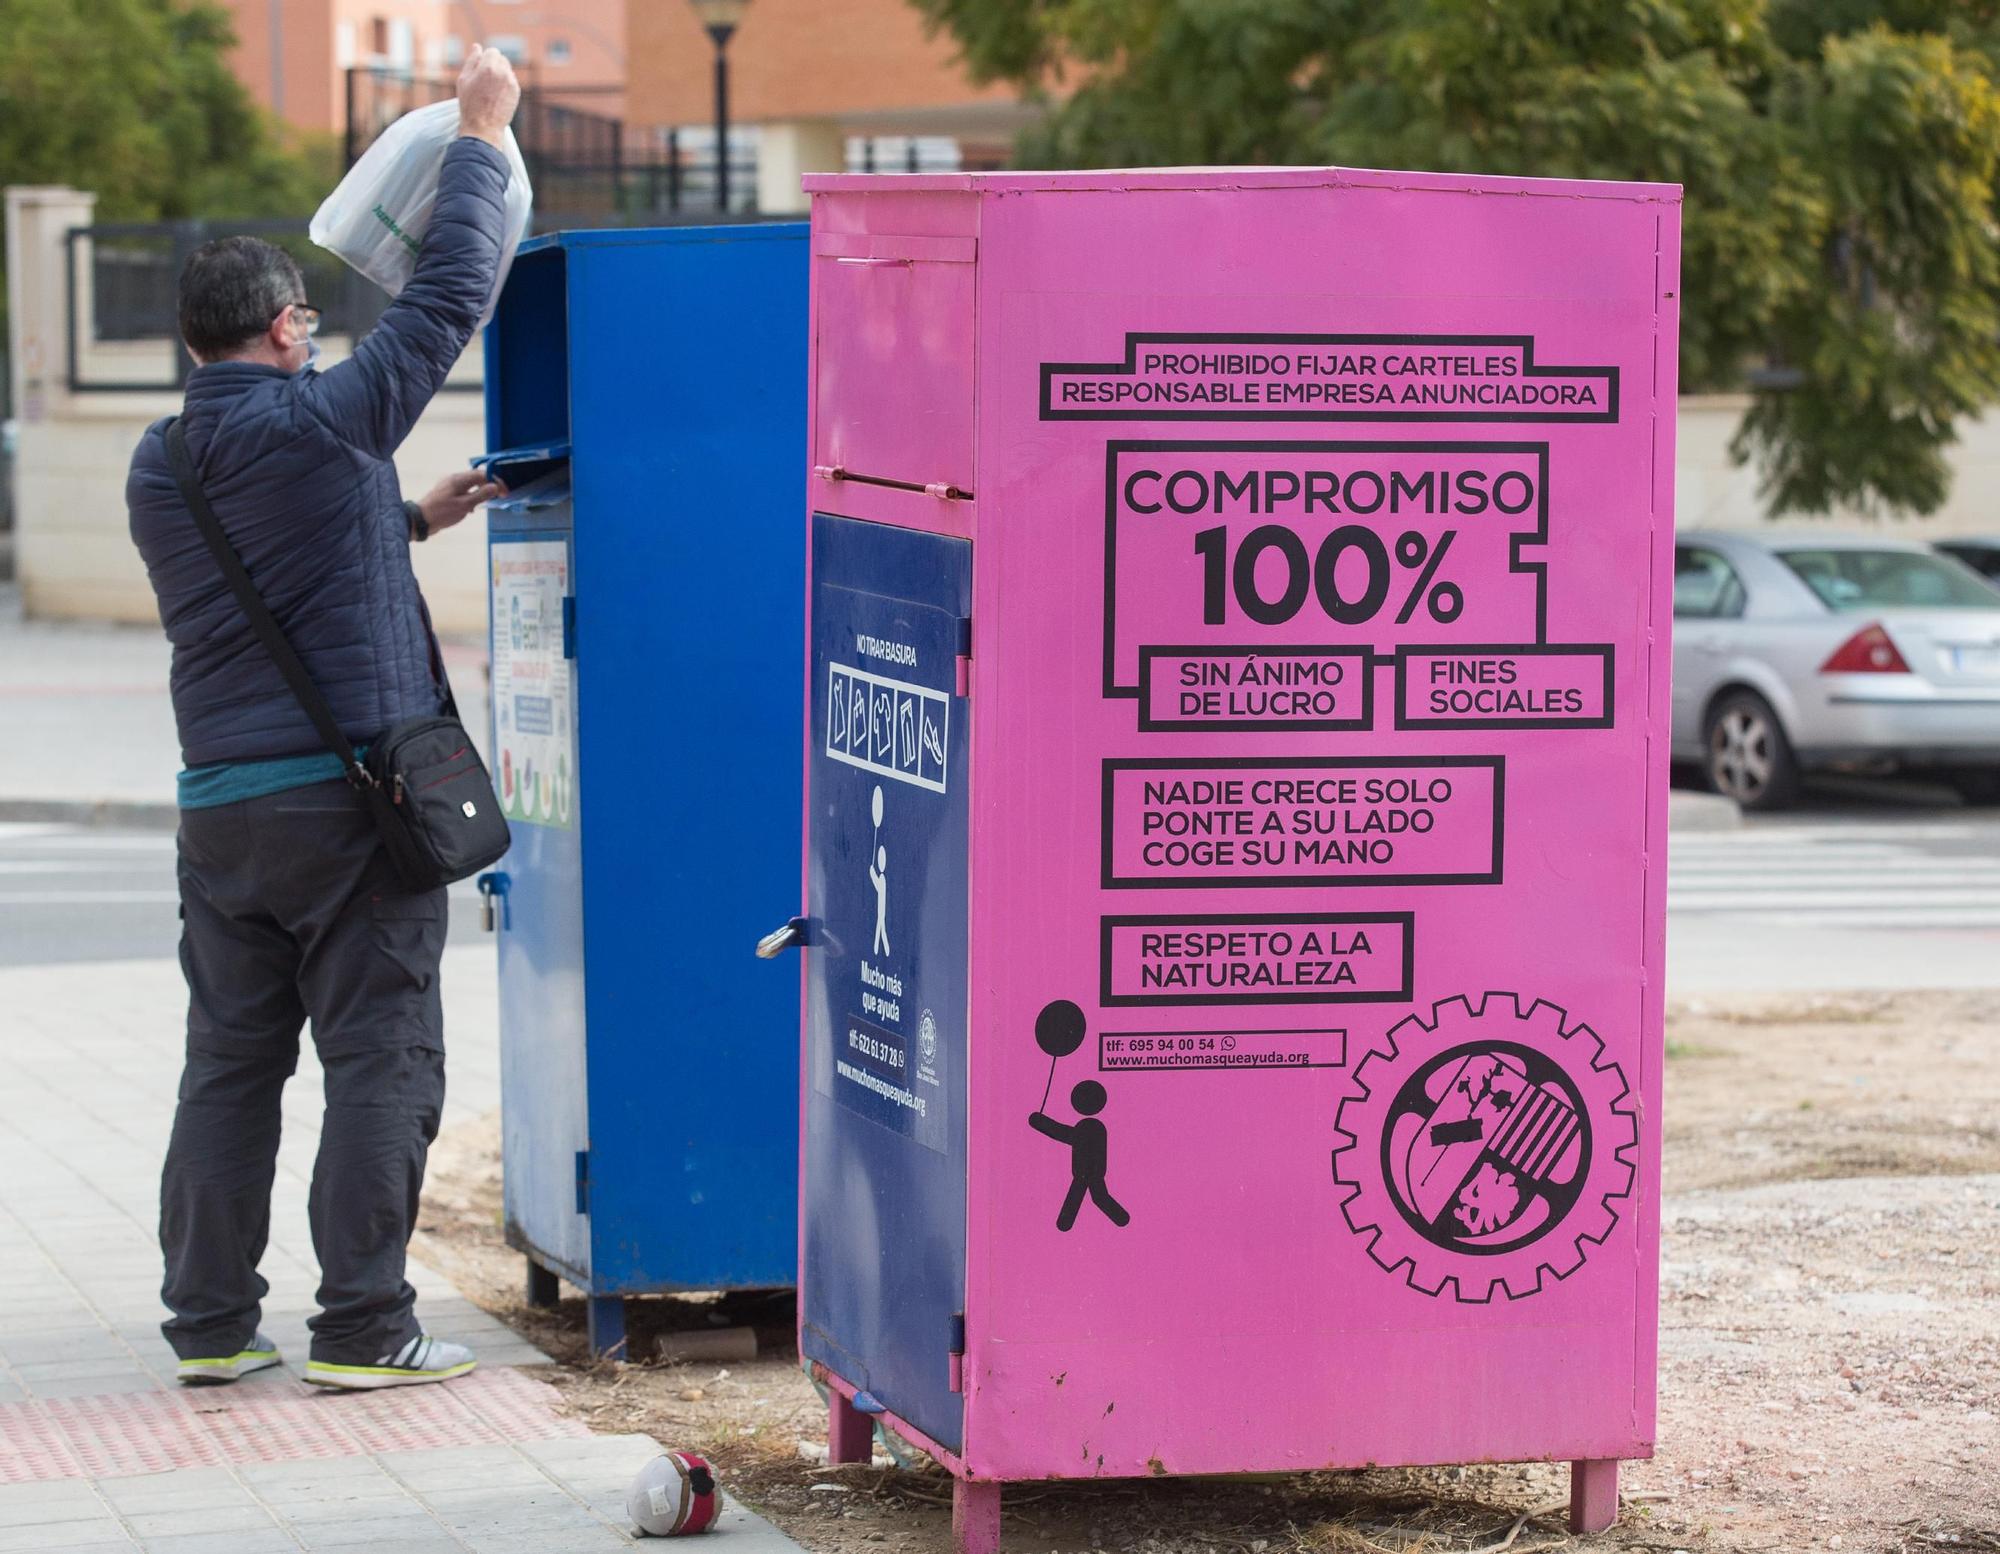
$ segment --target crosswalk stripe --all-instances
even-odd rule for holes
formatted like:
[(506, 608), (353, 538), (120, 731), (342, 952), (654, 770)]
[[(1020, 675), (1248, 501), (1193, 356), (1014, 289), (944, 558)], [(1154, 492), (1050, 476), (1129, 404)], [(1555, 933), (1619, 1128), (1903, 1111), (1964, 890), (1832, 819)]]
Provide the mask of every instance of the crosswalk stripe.
[(2000, 926), (2000, 834), (1990, 824), (1947, 823), (1766, 826), (1735, 832), (1679, 834), (1669, 839), (1667, 902), (1669, 911), (1684, 918), (1742, 917), (1762, 924), (1828, 928), (1840, 927), (1961, 929), (1986, 935)]
[[(1669, 887), (1668, 902), (1669, 909), (1745, 911), (1811, 907), (1830, 904), (1825, 891), (1706, 891), (1676, 892)], [(1966, 890), (1936, 890), (1907, 888), (1854, 892), (1853, 900), (1880, 907), (1905, 905), (1919, 907), (1971, 906), (2000, 906), (2000, 889)]]
[(2000, 867), (1981, 873), (1967, 869), (1928, 875), (1918, 870), (1899, 870), (1877, 874), (1820, 874), (1791, 868), (1758, 874), (1687, 874), (1671, 869), (1666, 878), (1666, 894), (1671, 897), (1691, 889), (1730, 892), (1737, 890), (1857, 890), (1871, 895), (1886, 890), (2000, 890)]
[(1980, 833), (1981, 825), (1965, 822), (1921, 822), (1904, 825), (1857, 822), (1850, 824), (1778, 825), (1763, 824), (1753, 829), (1675, 832), (1670, 838), (1675, 846), (1700, 847), (1777, 847), (1835, 841), (1904, 842), (1914, 840), (1956, 840)]
[(1848, 927), (1891, 930), (1928, 928), (1935, 929), (2000, 930), (2000, 908), (1983, 909), (1979, 908), (1931, 911), (1925, 910), (1901, 909), (1890, 912), (1848, 907), (1822, 910), (1780, 912), (1761, 917), (1759, 921), (1785, 926)]

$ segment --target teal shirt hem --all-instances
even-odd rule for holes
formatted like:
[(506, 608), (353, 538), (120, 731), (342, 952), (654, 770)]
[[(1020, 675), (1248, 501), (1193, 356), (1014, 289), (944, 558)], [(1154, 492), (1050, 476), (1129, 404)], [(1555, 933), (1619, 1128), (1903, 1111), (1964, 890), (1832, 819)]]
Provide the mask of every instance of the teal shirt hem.
[(258, 761), (220, 763), (181, 771), (177, 778), (178, 806), (183, 809), (211, 808), (343, 778), (345, 765), (329, 751), (315, 754)]

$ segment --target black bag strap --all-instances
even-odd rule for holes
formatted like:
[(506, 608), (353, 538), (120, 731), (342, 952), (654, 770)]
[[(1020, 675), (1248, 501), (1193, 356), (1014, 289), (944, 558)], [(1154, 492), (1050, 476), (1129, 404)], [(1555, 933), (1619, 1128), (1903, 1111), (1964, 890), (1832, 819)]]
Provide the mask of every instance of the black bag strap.
[(331, 709), (279, 627), (226, 536), (200, 484), (179, 417), (169, 422), (164, 437), (171, 471), (189, 509), (250, 624), (328, 749), (341, 761), (349, 784), (364, 789), (378, 786), (376, 778), (366, 769), (353, 745), (341, 731)]

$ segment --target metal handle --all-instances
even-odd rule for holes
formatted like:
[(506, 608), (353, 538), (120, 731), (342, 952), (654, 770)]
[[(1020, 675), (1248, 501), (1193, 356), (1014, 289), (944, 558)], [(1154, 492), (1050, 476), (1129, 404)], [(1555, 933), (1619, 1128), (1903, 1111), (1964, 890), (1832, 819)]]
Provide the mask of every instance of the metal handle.
[(795, 917), (782, 927), (764, 936), (758, 941), (755, 952), (759, 959), (775, 959), (786, 950), (804, 945), (807, 941), (807, 920), (802, 917)]
[(479, 875), (476, 882), (481, 898), (481, 921), (483, 931), (492, 932), (496, 925), (496, 897), (498, 902), (498, 917), (505, 926), (511, 929), (511, 912), (509, 898), (511, 879), (504, 872), (494, 871)]

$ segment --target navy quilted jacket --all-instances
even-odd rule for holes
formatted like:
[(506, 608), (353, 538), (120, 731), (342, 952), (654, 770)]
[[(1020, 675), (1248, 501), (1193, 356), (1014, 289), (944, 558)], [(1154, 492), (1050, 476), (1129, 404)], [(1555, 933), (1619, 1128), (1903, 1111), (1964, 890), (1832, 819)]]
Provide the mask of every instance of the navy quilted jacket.
[[(435, 209), (411, 280), (349, 359), (324, 372), (231, 361), (199, 366), (188, 377), (182, 418), (192, 458), (220, 522), (272, 612), (350, 738), (369, 742), (398, 721), (439, 711), (442, 695), (432, 669), (428, 623), (408, 552), (408, 527), (392, 457), (470, 340), (497, 269), (509, 166), (497, 149), (462, 137), (445, 156)], [(147, 429), (132, 459), (126, 488), (131, 534), (143, 557), (173, 651), (171, 686), (184, 763), (189, 767), (317, 752), (324, 746), (242, 614), (175, 486), (166, 456), (163, 421)]]

